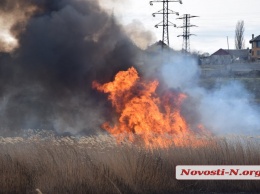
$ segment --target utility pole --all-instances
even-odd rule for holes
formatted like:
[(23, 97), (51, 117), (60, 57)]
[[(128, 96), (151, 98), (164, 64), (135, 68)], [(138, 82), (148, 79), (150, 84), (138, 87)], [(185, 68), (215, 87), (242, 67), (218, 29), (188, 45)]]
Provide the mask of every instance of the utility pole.
[(227, 39), (228, 51), (229, 49), (229, 37), (227, 35)]
[(183, 35), (176, 36), (179, 37), (183, 37), (183, 47), (182, 45), (183, 52), (187, 52), (186, 53), (190, 52), (190, 36), (192, 35), (196, 35), (194, 34), (190, 34), (190, 27), (198, 27), (195, 25), (191, 25), (190, 22), (190, 18), (200, 17), (198, 16), (192, 16), (189, 14), (184, 14), (183, 17), (177, 18), (178, 19), (182, 19), (183, 21), (183, 26), (177, 27), (179, 28), (183, 28)]
[(163, 16), (163, 21), (159, 23), (156, 25), (155, 26), (157, 29), (160, 25), (161, 26), (163, 27), (162, 44), (162, 49), (164, 45), (165, 44), (169, 46), (169, 31), (168, 27), (171, 26), (176, 27), (176, 25), (169, 21), (169, 16), (170, 14), (174, 14), (179, 15), (179, 13), (174, 11), (170, 9), (169, 8), (169, 3), (174, 2), (180, 2), (178, 3), (182, 4), (182, 0), (152, 0), (154, 1), (150, 1), (150, 5), (153, 5), (154, 2), (158, 2), (163, 3), (163, 9), (156, 12), (152, 14), (154, 18), (157, 14), (162, 14)]

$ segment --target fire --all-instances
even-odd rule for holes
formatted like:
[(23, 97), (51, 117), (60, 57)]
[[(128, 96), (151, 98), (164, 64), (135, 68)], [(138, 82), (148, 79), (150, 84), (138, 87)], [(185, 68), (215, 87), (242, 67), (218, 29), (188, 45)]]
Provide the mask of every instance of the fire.
[(188, 97), (184, 94), (179, 92), (169, 91), (160, 96), (157, 94), (156, 90), (159, 84), (158, 80), (152, 81), (145, 81), (140, 78), (137, 71), (133, 67), (125, 71), (120, 71), (115, 77), (114, 81), (102, 85), (94, 81), (92, 86), (99, 91), (108, 94), (108, 98), (111, 102), (118, 116), (116, 124), (112, 127), (110, 123), (104, 123), (102, 127), (110, 133), (116, 136), (120, 141), (126, 138), (132, 142), (139, 142), (143, 143), (148, 147), (168, 147), (171, 145), (183, 146), (190, 143), (190, 137), (195, 137), (181, 113), (181, 103)]

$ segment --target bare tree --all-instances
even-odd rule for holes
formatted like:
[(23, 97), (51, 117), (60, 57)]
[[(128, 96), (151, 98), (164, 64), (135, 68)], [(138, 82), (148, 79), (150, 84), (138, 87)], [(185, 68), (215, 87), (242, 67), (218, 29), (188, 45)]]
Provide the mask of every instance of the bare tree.
[(238, 21), (236, 25), (235, 34), (235, 48), (238, 49), (244, 49), (245, 47), (244, 32), (245, 31), (244, 22), (243, 20), (239, 21)]

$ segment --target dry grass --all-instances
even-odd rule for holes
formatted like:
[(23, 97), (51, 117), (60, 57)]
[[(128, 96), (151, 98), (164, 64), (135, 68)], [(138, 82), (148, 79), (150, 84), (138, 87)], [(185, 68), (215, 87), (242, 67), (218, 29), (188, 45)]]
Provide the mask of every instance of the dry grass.
[[(219, 165), (260, 165), (259, 140), (256, 138), (236, 137), (222, 138), (216, 138), (212, 139), (215, 143), (210, 146), (195, 148), (187, 147), (183, 148), (179, 147), (171, 147), (168, 149), (163, 149), (147, 150), (140, 147), (129, 144), (125, 142), (118, 145), (113, 138), (108, 136), (73, 138), (58, 138), (51, 135), (44, 135), (38, 134), (25, 138), (0, 138), (0, 193), (26, 193), (61, 194), (70, 193), (74, 194), (87, 193), (115, 193), (119, 194), (124, 193), (204, 193), (218, 192), (220, 193), (229, 192), (246, 192), (251, 193), (260, 191), (260, 184), (256, 181), (179, 181), (175, 179), (175, 165), (195, 164), (200, 165), (204, 164)], [(202, 137), (201, 141), (205, 141)]]

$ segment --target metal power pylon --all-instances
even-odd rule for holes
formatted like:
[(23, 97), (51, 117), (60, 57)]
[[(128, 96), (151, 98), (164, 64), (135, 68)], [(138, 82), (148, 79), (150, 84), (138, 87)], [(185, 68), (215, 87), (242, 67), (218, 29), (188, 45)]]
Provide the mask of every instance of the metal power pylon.
[(178, 19), (183, 19), (183, 26), (177, 27), (179, 28), (183, 28), (183, 35), (179, 35), (178, 37), (183, 37), (183, 45), (182, 47), (183, 51), (187, 53), (190, 52), (190, 36), (194, 35), (196, 34), (190, 34), (190, 27), (198, 27), (195, 25), (191, 25), (190, 22), (190, 18), (198, 17), (200, 16), (192, 16), (189, 14), (184, 14), (183, 17), (177, 18)]
[(170, 9), (169, 8), (169, 3), (174, 2), (180, 2), (178, 3), (182, 4), (182, 0), (152, 0), (154, 1), (150, 1), (150, 5), (153, 5), (154, 2), (158, 2), (163, 3), (163, 9), (156, 12), (152, 14), (154, 18), (156, 15), (157, 14), (162, 14), (163, 16), (163, 21), (159, 23), (156, 25), (155, 26), (157, 29), (160, 25), (161, 26), (163, 27), (162, 44), (162, 48), (164, 44), (167, 44), (169, 47), (169, 32), (168, 28), (169, 26), (173, 26), (176, 27), (176, 25), (169, 21), (169, 16), (170, 14), (174, 14), (179, 15), (179, 13), (174, 11)]

